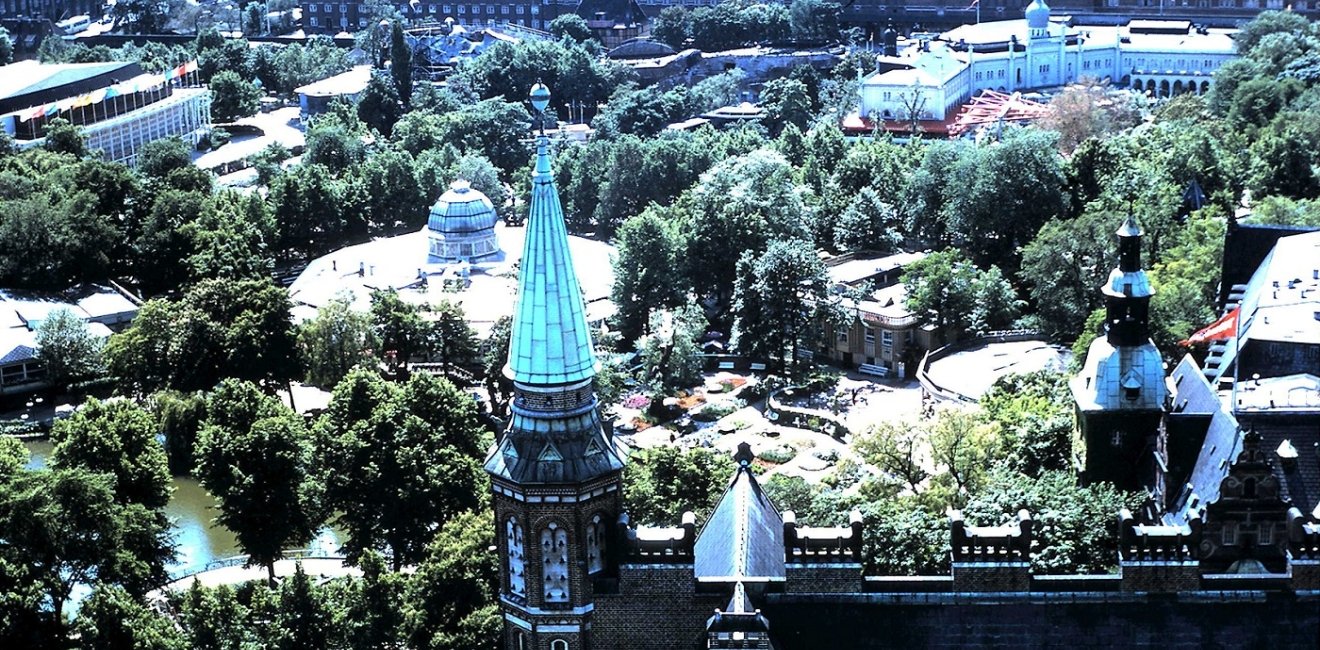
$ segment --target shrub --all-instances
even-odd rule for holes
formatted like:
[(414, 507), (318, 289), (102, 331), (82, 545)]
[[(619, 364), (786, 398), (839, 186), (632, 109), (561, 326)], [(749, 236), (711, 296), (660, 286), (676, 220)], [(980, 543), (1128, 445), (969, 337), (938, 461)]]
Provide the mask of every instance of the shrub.
[(763, 450), (757, 454), (757, 458), (769, 463), (781, 464), (791, 461), (797, 454), (797, 450), (789, 445), (782, 445), (775, 447)]

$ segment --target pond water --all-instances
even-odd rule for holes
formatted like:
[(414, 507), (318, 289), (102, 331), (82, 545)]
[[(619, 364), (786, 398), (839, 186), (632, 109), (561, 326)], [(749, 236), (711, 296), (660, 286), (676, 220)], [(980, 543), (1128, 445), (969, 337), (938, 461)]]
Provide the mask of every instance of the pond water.
[[(200, 486), (199, 482), (189, 477), (174, 477), (172, 481), (173, 493), (164, 511), (173, 523), (172, 533), (176, 546), (176, 561), (166, 567), (172, 577), (203, 570), (209, 562), (242, 554), (234, 536), (227, 528), (213, 524), (212, 520), (216, 513), (216, 499)], [(338, 550), (340, 540), (344, 538), (342, 532), (325, 526), (310, 546), (331, 554)], [(30, 454), (29, 468), (43, 468), (53, 446), (48, 440), (24, 442)]]

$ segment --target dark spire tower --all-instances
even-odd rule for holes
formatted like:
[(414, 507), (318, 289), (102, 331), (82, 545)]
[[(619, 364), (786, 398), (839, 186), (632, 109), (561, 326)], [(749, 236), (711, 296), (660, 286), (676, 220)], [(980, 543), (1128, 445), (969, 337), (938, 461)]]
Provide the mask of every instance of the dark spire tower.
[(1070, 382), (1076, 404), (1078, 421), (1087, 452), (1085, 482), (1108, 481), (1123, 489), (1157, 489), (1158, 481), (1151, 480), (1158, 465), (1155, 456), (1160, 451), (1156, 441), (1167, 392), (1161, 355), (1150, 338), (1149, 303), (1154, 292), (1141, 265), (1140, 254), (1142, 230), (1130, 215), (1117, 232), (1119, 262), (1102, 289), (1106, 308), (1105, 335), (1091, 343), (1083, 371)]
[[(503, 647), (510, 650), (584, 650), (591, 647), (589, 636), (593, 607), (593, 581), (615, 574), (613, 530), (621, 508), (621, 458), (603, 427), (593, 386), (596, 364), (580, 289), (569, 252), (566, 228), (550, 165), (549, 142), (542, 128), (536, 139), (537, 155), (508, 364), (503, 371), (514, 383), (511, 421), (484, 464), (491, 477), (500, 564), (500, 601), (504, 624)], [(531, 90), (531, 103), (542, 116), (551, 96), (548, 89), (539, 83)]]

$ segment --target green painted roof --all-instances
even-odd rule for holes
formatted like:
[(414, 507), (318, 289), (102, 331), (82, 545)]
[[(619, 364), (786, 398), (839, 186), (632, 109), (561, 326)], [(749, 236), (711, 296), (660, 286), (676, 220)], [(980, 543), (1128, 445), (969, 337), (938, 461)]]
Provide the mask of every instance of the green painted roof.
[(583, 299), (569, 250), (565, 221), (551, 170), (548, 139), (542, 135), (537, 137), (537, 153), (528, 224), (520, 270), (518, 303), (515, 311), (509, 357), (504, 373), (516, 382), (535, 385), (553, 385), (581, 381), (595, 376), (595, 362)]

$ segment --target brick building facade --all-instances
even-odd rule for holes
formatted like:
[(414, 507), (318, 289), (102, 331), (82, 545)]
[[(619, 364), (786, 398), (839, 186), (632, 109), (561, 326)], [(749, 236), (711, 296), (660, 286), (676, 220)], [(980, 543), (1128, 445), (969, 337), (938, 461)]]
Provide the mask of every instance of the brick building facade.
[[(845, 527), (800, 526), (793, 512), (781, 512), (757, 482), (750, 445), (739, 444), (734, 475), (705, 523), (686, 513), (674, 527), (636, 526), (622, 509), (622, 454), (598, 413), (593, 387), (595, 359), (551, 167), (548, 138), (539, 135), (530, 212), (506, 375), (515, 383), (511, 419), (488, 456), (500, 573), (499, 600), (505, 650), (760, 648), (770, 650), (912, 647), (1045, 647), (1062, 644), (1091, 648), (1169, 647), (1313, 647), (1320, 636), (1320, 519), (1301, 510), (1276, 471), (1298, 461), (1296, 454), (1269, 454), (1259, 434), (1214, 426), (1216, 414), (1199, 415), (1209, 383), (1197, 372), (1175, 374), (1180, 415), (1199, 418), (1203, 431), (1186, 422), (1168, 428), (1184, 438), (1200, 438), (1217, 449), (1223, 434), (1235, 453), (1214, 471), (1205, 471), (1203, 456), (1183, 479), (1209, 498), (1163, 519), (1137, 518), (1125, 511), (1095, 526), (1119, 526), (1118, 574), (1037, 577), (1030, 566), (1038, 547), (1032, 514), (1021, 510), (998, 526), (973, 526), (955, 512), (950, 515), (951, 573), (947, 576), (879, 577), (863, 576), (863, 519), (856, 511)], [(1130, 220), (1120, 231), (1120, 262), (1108, 286), (1111, 338), (1102, 339), (1100, 362), (1145, 344), (1144, 301), (1149, 298), (1137, 255), (1140, 231)], [(1143, 390), (1119, 373), (1118, 399)], [(548, 106), (549, 92), (538, 84), (531, 100), (538, 112)], [(1091, 391), (1110, 374), (1088, 362)]]

